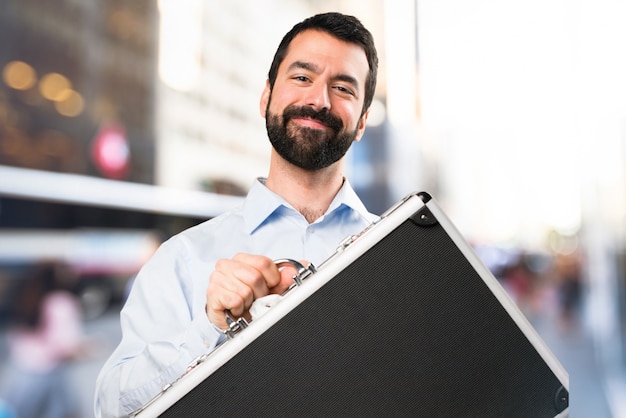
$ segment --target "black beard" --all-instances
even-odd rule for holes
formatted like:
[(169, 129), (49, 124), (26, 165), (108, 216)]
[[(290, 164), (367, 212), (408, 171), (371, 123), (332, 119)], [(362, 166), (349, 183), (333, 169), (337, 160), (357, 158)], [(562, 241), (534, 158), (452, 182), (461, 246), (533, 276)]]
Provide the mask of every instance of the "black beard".
[[(280, 156), (292, 164), (307, 171), (316, 171), (327, 167), (340, 160), (346, 153), (356, 138), (359, 129), (350, 132), (344, 130), (342, 121), (325, 110), (318, 112), (309, 107), (302, 107), (290, 106), (286, 108), (281, 116), (269, 113), (269, 102), (266, 111), (266, 125), (268, 136), (273, 147)], [(296, 126), (291, 129), (287, 127), (289, 121), (294, 118), (304, 118), (318, 120), (333, 131), (329, 135), (326, 130), (322, 130)]]

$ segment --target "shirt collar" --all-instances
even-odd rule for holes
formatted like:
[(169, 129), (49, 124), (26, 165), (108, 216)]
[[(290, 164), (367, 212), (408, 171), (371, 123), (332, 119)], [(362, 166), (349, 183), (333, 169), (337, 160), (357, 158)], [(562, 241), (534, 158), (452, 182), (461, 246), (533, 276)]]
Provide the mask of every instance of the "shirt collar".
[[(294, 210), (292, 206), (281, 197), (273, 192), (265, 186), (266, 178), (258, 178), (253, 184), (245, 200), (243, 208), (243, 213), (246, 232), (251, 233), (278, 209), (282, 206)], [(373, 219), (374, 215), (370, 214), (349, 183), (345, 178), (343, 185), (331, 203), (326, 213), (330, 213), (343, 205), (357, 212), (362, 216), (368, 219)]]
[(253, 184), (246, 197), (243, 208), (243, 213), (246, 232), (250, 233), (254, 230), (270, 216), (274, 212), (281, 206), (289, 206), (286, 201), (270, 190), (265, 185), (266, 178), (258, 178)]

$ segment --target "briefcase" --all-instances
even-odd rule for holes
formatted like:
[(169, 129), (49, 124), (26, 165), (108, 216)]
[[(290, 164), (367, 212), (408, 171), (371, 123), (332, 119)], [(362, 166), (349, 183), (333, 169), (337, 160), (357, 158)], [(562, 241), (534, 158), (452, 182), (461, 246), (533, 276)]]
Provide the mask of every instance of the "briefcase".
[(137, 413), (138, 417), (250, 416), (259, 417), (396, 417), (565, 417), (569, 410), (569, 379), (566, 371), (495, 278), (430, 195), (422, 192), (409, 194), (359, 234), (348, 237), (338, 245), (334, 254), (318, 266), (303, 266), (293, 261), (298, 270), (292, 287), (261, 316), (250, 321), (231, 317), (227, 341), (212, 352), (197, 359), (182, 376)]

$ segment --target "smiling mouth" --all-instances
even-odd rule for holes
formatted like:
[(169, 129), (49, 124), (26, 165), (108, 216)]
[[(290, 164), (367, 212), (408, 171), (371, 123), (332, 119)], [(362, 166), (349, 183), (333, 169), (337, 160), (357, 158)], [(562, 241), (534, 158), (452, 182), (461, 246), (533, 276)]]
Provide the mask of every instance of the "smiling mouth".
[(330, 128), (327, 125), (320, 121), (316, 119), (308, 118), (293, 118), (290, 120), (300, 127), (304, 127), (314, 129), (326, 129)]

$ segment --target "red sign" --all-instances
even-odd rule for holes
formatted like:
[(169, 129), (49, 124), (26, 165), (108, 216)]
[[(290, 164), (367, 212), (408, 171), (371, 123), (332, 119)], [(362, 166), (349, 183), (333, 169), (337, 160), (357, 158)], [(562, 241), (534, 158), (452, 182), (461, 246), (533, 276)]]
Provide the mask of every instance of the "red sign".
[(102, 126), (96, 135), (92, 144), (92, 159), (98, 169), (105, 177), (115, 179), (121, 179), (127, 176), (130, 166), (130, 151), (124, 128), (116, 124), (107, 124)]

